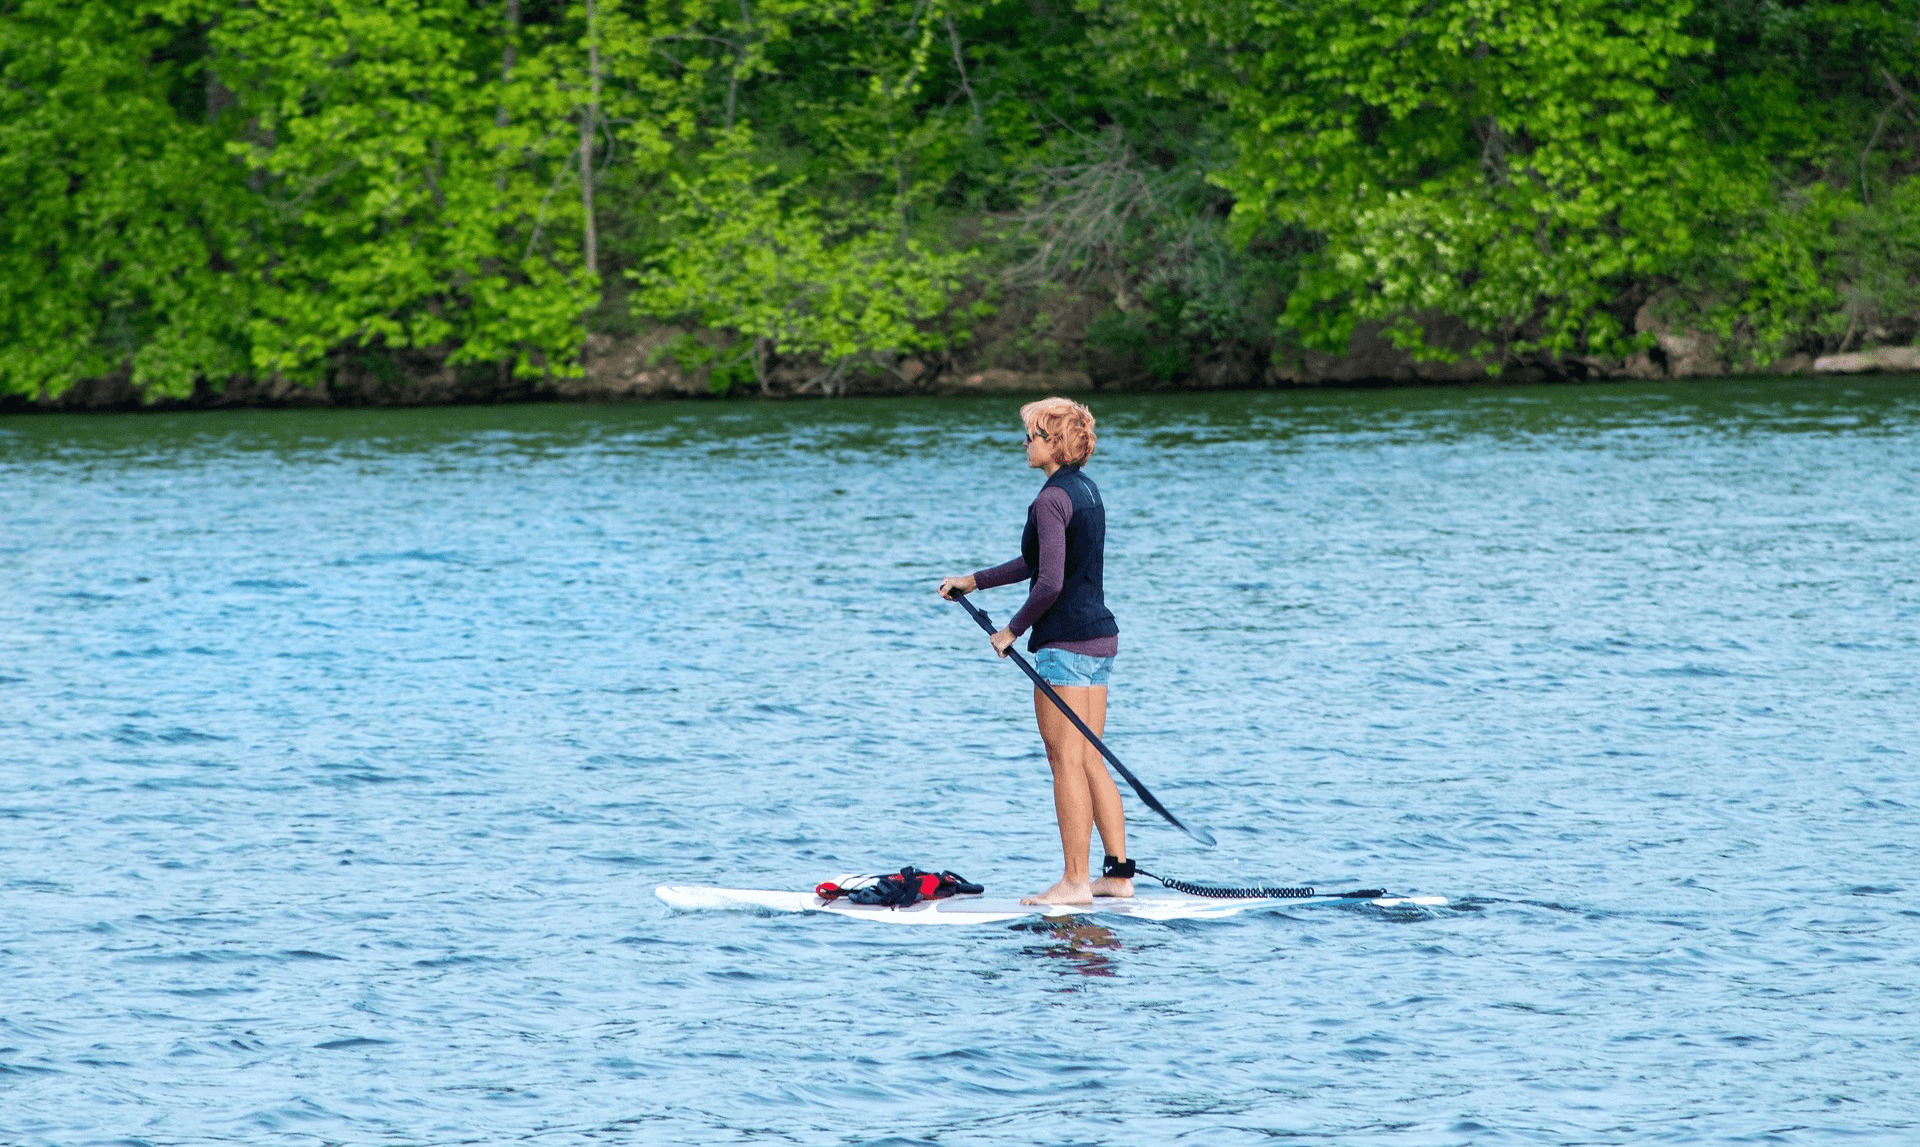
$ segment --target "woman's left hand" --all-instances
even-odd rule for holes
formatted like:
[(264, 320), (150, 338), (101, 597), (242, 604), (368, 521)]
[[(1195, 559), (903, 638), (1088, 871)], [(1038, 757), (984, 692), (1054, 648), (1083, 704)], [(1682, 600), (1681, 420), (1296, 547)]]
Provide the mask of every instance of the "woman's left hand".
[(1005, 657), (1017, 639), (1010, 629), (1004, 628), (990, 636), (990, 641), (998, 656)]

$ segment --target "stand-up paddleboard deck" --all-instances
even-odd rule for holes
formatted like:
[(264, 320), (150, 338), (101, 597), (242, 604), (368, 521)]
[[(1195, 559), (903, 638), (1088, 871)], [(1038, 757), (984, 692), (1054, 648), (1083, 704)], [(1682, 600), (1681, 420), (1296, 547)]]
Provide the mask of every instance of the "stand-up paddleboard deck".
[(1302, 898), (1215, 899), (1176, 895), (1097, 899), (1092, 905), (1023, 905), (1015, 899), (964, 896), (920, 902), (901, 909), (825, 901), (809, 892), (739, 889), (696, 886), (664, 885), (656, 888), (657, 897), (673, 908), (693, 910), (716, 909), (817, 912), (894, 924), (951, 925), (995, 923), (1033, 917), (1063, 917), (1085, 915), (1116, 916), (1158, 921), (1225, 918), (1253, 909), (1293, 908), (1326, 905), (1368, 905), (1384, 908), (1444, 907), (1448, 900), (1439, 896), (1387, 896), (1368, 898), (1321, 896)]

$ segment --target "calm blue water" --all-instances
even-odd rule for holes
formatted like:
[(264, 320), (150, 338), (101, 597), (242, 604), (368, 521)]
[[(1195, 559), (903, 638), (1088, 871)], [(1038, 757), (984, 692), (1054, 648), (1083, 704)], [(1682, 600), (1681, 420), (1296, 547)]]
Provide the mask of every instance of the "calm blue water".
[[(839, 919), (666, 911), (657, 883), (803, 887), (847, 869), (950, 866), (1004, 894), (1038, 889), (1058, 874), (1057, 842), (1027, 687), (933, 582), (1011, 555), (1032, 490), (1010, 400), (0, 418), (0, 1143), (1272, 1144), (1912, 1143), (1920, 1140), (1920, 586), (1920, 382), (1888, 381), (1106, 397), (1096, 475), (1112, 508), (1108, 585), (1124, 630), (1109, 727), (1114, 747), (1170, 806), (1220, 834), (1212, 853), (1134, 815), (1134, 851), (1150, 868), (1191, 879), (1384, 886), (1454, 898), (1446, 911), (1294, 910), (1207, 923), (892, 928)], [(1018, 597), (1002, 589), (983, 600), (1003, 620)]]

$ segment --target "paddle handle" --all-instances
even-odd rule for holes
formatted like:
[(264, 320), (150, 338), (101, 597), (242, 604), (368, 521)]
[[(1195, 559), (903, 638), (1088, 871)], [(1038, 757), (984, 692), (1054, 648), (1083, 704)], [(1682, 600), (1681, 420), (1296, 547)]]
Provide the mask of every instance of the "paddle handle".
[[(1121, 775), (1149, 808), (1205, 846), (1212, 847), (1216, 843), (1213, 834), (1203, 826), (1186, 824), (1167, 810), (1068, 705), (1017, 650), (1009, 649), (1006, 655), (1017, 665)], [(957, 594), (949, 599), (960, 603), (984, 631), (991, 635), (998, 632), (988, 615), (970, 602), (964, 594)]]

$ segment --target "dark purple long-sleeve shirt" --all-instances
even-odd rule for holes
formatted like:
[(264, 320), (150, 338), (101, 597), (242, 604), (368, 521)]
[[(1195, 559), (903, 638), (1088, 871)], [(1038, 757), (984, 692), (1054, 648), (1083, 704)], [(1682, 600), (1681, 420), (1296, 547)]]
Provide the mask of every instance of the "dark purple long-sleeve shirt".
[[(1073, 513), (1072, 499), (1063, 489), (1052, 486), (1043, 489), (1034, 504), (1039, 546), (1039, 569), (1036, 577), (1023, 556), (998, 566), (976, 572), (973, 576), (978, 590), (982, 590), (1034, 578), (1028, 598), (1006, 627), (1017, 637), (1021, 635), (1055, 602), (1063, 588), (1067, 528)], [(1118, 636), (1114, 635), (1078, 641), (1055, 641), (1042, 646), (1097, 657), (1115, 656), (1118, 649)]]

